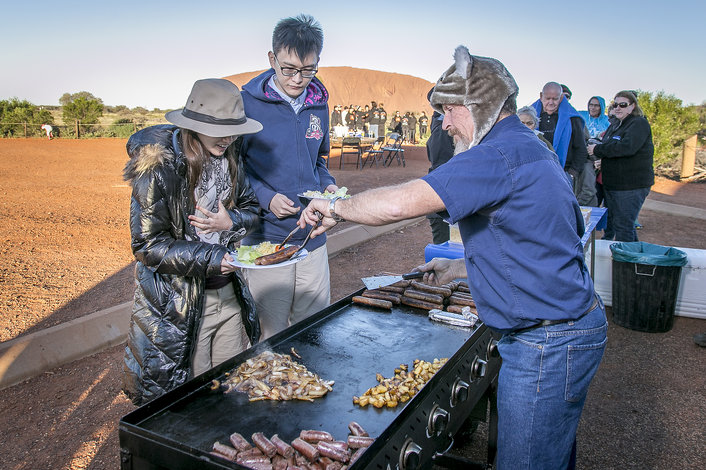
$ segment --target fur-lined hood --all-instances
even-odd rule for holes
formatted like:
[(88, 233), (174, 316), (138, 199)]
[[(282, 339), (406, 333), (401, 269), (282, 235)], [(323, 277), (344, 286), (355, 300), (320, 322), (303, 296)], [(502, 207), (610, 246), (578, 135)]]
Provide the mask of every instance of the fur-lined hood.
[(123, 177), (125, 181), (130, 181), (147, 173), (159, 166), (173, 164), (176, 160), (176, 156), (178, 152), (177, 145), (175, 141), (177, 133), (177, 127), (172, 125), (159, 125), (143, 129), (132, 135), (128, 141), (126, 146), (127, 152), (130, 158), (127, 163), (123, 171)]

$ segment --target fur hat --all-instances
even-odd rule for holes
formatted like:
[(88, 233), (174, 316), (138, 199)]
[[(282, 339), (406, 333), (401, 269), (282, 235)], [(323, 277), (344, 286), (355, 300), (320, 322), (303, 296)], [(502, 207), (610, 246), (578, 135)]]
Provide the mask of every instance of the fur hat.
[(518, 92), (518, 87), (513, 77), (501, 62), (495, 59), (471, 55), (465, 46), (458, 46), (454, 54), (455, 62), (440, 78), (434, 88), (430, 101), (433, 108), (438, 112), (443, 114), (443, 105), (465, 105), (471, 113), (474, 125), (474, 135), (469, 148), (477, 145), (493, 126), (497, 120), (501, 109), (508, 97)]

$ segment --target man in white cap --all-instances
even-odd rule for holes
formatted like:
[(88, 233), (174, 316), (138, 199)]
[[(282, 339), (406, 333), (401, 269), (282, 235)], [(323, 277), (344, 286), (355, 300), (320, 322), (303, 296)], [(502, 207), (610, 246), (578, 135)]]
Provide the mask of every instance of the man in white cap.
[(607, 324), (603, 304), (595, 293), (580, 241), (584, 231), (583, 219), (569, 182), (557, 159), (515, 115), (518, 86), (503, 64), (492, 58), (473, 56), (462, 46), (455, 50), (455, 62), (440, 78), (431, 97), (432, 108), (444, 114), (443, 127), (455, 138), (455, 156), (423, 178), (396, 186), (373, 189), (344, 200), (312, 201), (303, 214), (299, 225), (315, 223), (317, 211), (324, 215), (323, 226), (314, 232), (319, 233), (343, 219), (371, 225), (381, 225), (434, 212), (448, 211), (450, 223), (458, 223), (464, 246), (463, 260), (435, 259), (420, 267), (427, 282), (443, 283), (466, 276), (481, 319), (502, 337), (497, 346), (503, 360), (498, 383), (498, 469), (573, 468), (575, 457), (575, 435), (588, 387), (599, 365), (606, 343)]

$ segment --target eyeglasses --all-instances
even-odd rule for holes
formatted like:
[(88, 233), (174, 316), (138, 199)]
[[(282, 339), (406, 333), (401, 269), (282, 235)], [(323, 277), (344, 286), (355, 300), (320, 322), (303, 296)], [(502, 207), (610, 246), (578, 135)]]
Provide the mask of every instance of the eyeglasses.
[(279, 63), (278, 58), (273, 54), (282, 74), (288, 77), (293, 77), (299, 72), (303, 78), (313, 78), (319, 70), (315, 69), (301, 69), (290, 67), (282, 67)]
[(612, 108), (616, 108), (618, 107), (623, 108), (623, 109), (628, 107), (629, 105), (630, 107), (630, 103), (624, 102), (619, 102), (621, 103), (615, 102), (612, 104)]

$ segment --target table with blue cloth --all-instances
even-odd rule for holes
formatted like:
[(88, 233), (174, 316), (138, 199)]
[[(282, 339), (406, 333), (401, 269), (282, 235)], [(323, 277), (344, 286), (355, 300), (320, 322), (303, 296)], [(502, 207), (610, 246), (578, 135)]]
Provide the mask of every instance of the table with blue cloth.
[[(591, 276), (593, 277), (595, 261), (595, 231), (605, 229), (607, 221), (607, 208), (590, 207), (591, 211), (589, 223), (586, 225), (584, 234), (581, 241), (585, 254), (590, 247), (590, 268)], [(428, 244), (425, 248), (425, 263), (436, 257), (453, 259), (464, 258), (464, 251), (462, 243), (448, 241), (442, 244)]]

